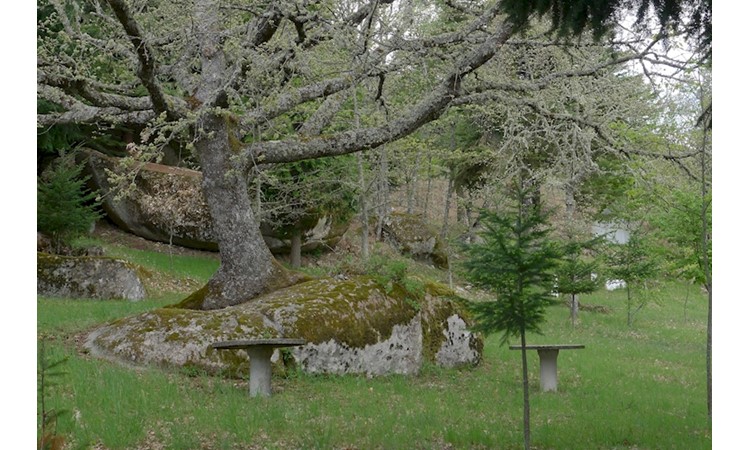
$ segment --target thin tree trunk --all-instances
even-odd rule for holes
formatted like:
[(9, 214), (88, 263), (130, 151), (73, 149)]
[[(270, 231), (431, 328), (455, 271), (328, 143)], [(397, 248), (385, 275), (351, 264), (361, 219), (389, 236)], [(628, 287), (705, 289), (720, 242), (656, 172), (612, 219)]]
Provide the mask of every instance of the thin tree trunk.
[(526, 340), (525, 330), (521, 329), (522, 360), (523, 382), (523, 394), (524, 410), (523, 414), (524, 424), (524, 447), (526, 450), (530, 450), (531, 446), (530, 415), (529, 385)]
[(571, 313), (572, 327), (575, 329), (577, 320), (579, 308), (578, 301), (576, 294), (571, 294)]
[[(366, 180), (363, 157), (362, 152), (358, 152), (357, 156), (360, 190), (360, 217), (362, 224), (360, 253), (362, 260), (369, 260), (369, 224), (367, 200), (367, 194), (368, 188)], [(360, 121), (358, 105), (357, 91), (356, 86), (353, 92), (353, 101), (355, 128), (359, 129), (360, 125)]]
[(451, 200), (453, 188), (453, 180), (449, 175), (448, 185), (445, 197), (444, 210), (442, 230), (440, 235), (441, 239), (446, 239), (448, 233), (449, 221), (450, 208), (451, 204)]
[(365, 260), (369, 259), (369, 220), (367, 210), (367, 185), (365, 177), (363, 158), (362, 153), (358, 153), (357, 156), (359, 176), (360, 192), (359, 198), (360, 202), (360, 219), (362, 223), (361, 238), (361, 258)]
[(409, 175), (409, 179), (407, 187), (407, 214), (414, 214), (415, 199), (419, 169), (420, 165), (421, 157), (421, 153), (417, 153), (412, 169)]
[(382, 233), (383, 225), (387, 217), (389, 208), (389, 196), (388, 169), (387, 146), (383, 145), (380, 150), (379, 159), (378, 184), (378, 196), (379, 200), (378, 211), (378, 219), (376, 231), (376, 240), (382, 240)]
[(632, 326), (632, 315), (631, 317), (632, 309), (632, 302), (630, 288), (629, 283), (626, 284), (627, 300), (627, 323), (628, 327)]
[(711, 422), (712, 412), (712, 274), (708, 252), (709, 233), (708, 220), (708, 209), (709, 205), (707, 179), (707, 167), (706, 154), (708, 135), (708, 124), (704, 120), (702, 132), (701, 163), (701, 198), (702, 202), (701, 215), (702, 234), (701, 239), (702, 267), (705, 279), (705, 285), (708, 295), (708, 304), (706, 362), (707, 382), (707, 411), (709, 423)]
[(302, 236), (302, 231), (299, 229), (295, 229), (291, 237), (290, 262), (292, 268), (297, 269), (301, 267), (301, 258)]
[(432, 180), (432, 156), (433, 155), (429, 154), (427, 164), (427, 186), (424, 205), (424, 216), (425, 220), (429, 220), (428, 214), (430, 194), (431, 194)]

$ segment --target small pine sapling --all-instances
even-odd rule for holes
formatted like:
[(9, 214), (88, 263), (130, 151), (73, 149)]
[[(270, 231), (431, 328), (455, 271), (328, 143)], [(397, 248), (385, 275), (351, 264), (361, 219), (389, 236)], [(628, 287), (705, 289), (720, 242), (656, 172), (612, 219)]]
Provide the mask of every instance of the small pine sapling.
[(557, 292), (563, 295), (570, 295), (571, 324), (575, 327), (578, 316), (579, 305), (578, 300), (578, 295), (594, 292), (601, 283), (591, 275), (598, 271), (598, 261), (586, 253), (592, 253), (595, 247), (601, 242), (601, 237), (588, 240), (570, 240), (561, 244), (562, 257), (557, 273)]
[(62, 156), (53, 167), (37, 179), (37, 230), (50, 237), (55, 251), (59, 252), (75, 238), (85, 234), (91, 226), (101, 215), (98, 211), (99, 204), (96, 200), (96, 193), (88, 191), (85, 186), (87, 178), (81, 177), (82, 165), (76, 165), (71, 156)]
[(649, 251), (647, 244), (641, 232), (632, 232), (627, 243), (621, 244), (611, 243), (606, 256), (609, 274), (611, 278), (624, 281), (627, 297), (627, 326), (632, 326), (637, 313), (645, 307), (649, 298), (640, 292), (648, 282), (654, 280), (658, 273), (659, 267), (654, 253)]
[(501, 344), (506, 343), (510, 336), (520, 336), (522, 355), (524, 403), (524, 440), (526, 449), (530, 448), (530, 416), (528, 370), (526, 347), (526, 336), (528, 332), (540, 333), (540, 326), (544, 320), (545, 310), (552, 302), (551, 290), (554, 283), (554, 271), (560, 255), (558, 246), (549, 238), (548, 215), (542, 211), (540, 206), (528, 201), (528, 192), (517, 186), (514, 193), (514, 204), (508, 212), (498, 213), (483, 211), (479, 219), (484, 229), (480, 233), (480, 242), (466, 246), (467, 260), (465, 264), (468, 278), (482, 288), (492, 291), (495, 295), (494, 301), (470, 303), (469, 308), (474, 314), (477, 330), (485, 333), (502, 332)]
[(53, 361), (48, 356), (44, 340), (39, 341), (38, 356), (38, 374), (37, 381), (39, 408), (38, 407), (40, 434), (37, 447), (38, 450), (58, 450), (63, 448), (64, 442), (63, 436), (57, 434), (57, 418), (66, 411), (52, 408), (49, 407), (48, 397), (51, 388), (57, 385), (56, 380), (66, 373), (60, 370), (61, 366), (67, 362), (67, 358), (58, 359)]

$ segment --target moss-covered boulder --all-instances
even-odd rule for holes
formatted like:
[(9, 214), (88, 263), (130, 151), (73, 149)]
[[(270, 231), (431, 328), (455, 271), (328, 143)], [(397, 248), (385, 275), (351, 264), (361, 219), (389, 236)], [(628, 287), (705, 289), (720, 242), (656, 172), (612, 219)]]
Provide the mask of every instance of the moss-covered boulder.
[[(108, 156), (96, 151), (88, 149), (80, 153), (81, 160), (85, 162), (92, 187), (102, 193), (103, 201), (102, 205), (108, 217), (123, 230), (147, 239), (196, 249), (217, 250), (218, 246), (213, 232), (209, 209), (201, 189), (202, 173), (194, 170), (152, 163), (139, 164), (137, 174), (134, 178), (136, 194), (117, 201), (112, 193), (113, 187), (110, 182), (110, 173), (123, 173), (120, 159)], [(334, 246), (349, 225), (329, 216), (322, 216), (312, 221), (303, 234), (302, 250), (306, 251)], [(288, 253), (291, 247), (290, 237), (262, 222), (261, 231), (268, 248), (275, 253)]]
[(132, 301), (143, 300), (146, 295), (145, 287), (139, 275), (140, 269), (136, 266), (128, 262), (112, 258), (97, 256), (88, 256), (76, 257), (55, 255), (37, 252), (37, 294), (42, 296), (57, 297), (101, 299), (124, 299)]
[(408, 255), (418, 260), (423, 260), (445, 270), (448, 266), (448, 258), (444, 243), (437, 228), (425, 222), (420, 215), (393, 212), (383, 224), (383, 232), (386, 239), (403, 254)]
[(396, 288), (389, 294), (373, 278), (356, 277), (346, 280), (323, 279), (306, 282), (262, 296), (251, 302), (219, 310), (199, 311), (176, 308), (163, 308), (113, 322), (96, 329), (89, 335), (85, 345), (94, 355), (139, 365), (158, 365), (172, 367), (190, 366), (214, 373), (247, 374), (247, 358), (243, 351), (212, 350), (210, 343), (227, 340), (282, 337), (306, 339), (308, 344), (288, 350), (292, 360), (303, 370), (312, 373), (359, 373), (374, 376), (394, 373), (415, 374), (426, 360), (445, 366), (474, 365), (481, 359), (482, 341), (468, 330), (467, 323), (453, 302), (438, 289), (431, 289), (419, 303), (409, 299)]

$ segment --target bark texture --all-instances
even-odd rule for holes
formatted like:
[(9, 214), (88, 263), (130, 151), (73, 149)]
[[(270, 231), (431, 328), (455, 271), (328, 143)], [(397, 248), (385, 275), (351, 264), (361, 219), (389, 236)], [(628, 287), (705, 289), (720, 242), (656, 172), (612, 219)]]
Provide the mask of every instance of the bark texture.
[(203, 309), (217, 309), (241, 303), (262, 293), (269, 282), (273, 272), (273, 257), (263, 239), (251, 205), (251, 200), (248, 194), (248, 180), (234, 165), (232, 159), (229, 127), (225, 118), (217, 115), (207, 115), (200, 121), (205, 135), (196, 145), (203, 171), (203, 190), (213, 221), (213, 230), (218, 241), (221, 260), (220, 268), (209, 282)]

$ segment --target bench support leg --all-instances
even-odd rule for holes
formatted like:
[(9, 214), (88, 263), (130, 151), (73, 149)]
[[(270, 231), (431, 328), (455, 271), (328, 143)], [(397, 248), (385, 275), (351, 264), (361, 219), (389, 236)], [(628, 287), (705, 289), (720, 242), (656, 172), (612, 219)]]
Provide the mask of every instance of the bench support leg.
[(557, 359), (559, 350), (553, 349), (538, 349), (538, 353), (540, 361), (540, 387), (543, 392), (550, 391), (557, 391)]
[(274, 349), (270, 347), (260, 347), (248, 348), (247, 351), (250, 361), (249, 392), (250, 397), (262, 396), (267, 397), (271, 395), (271, 359)]

